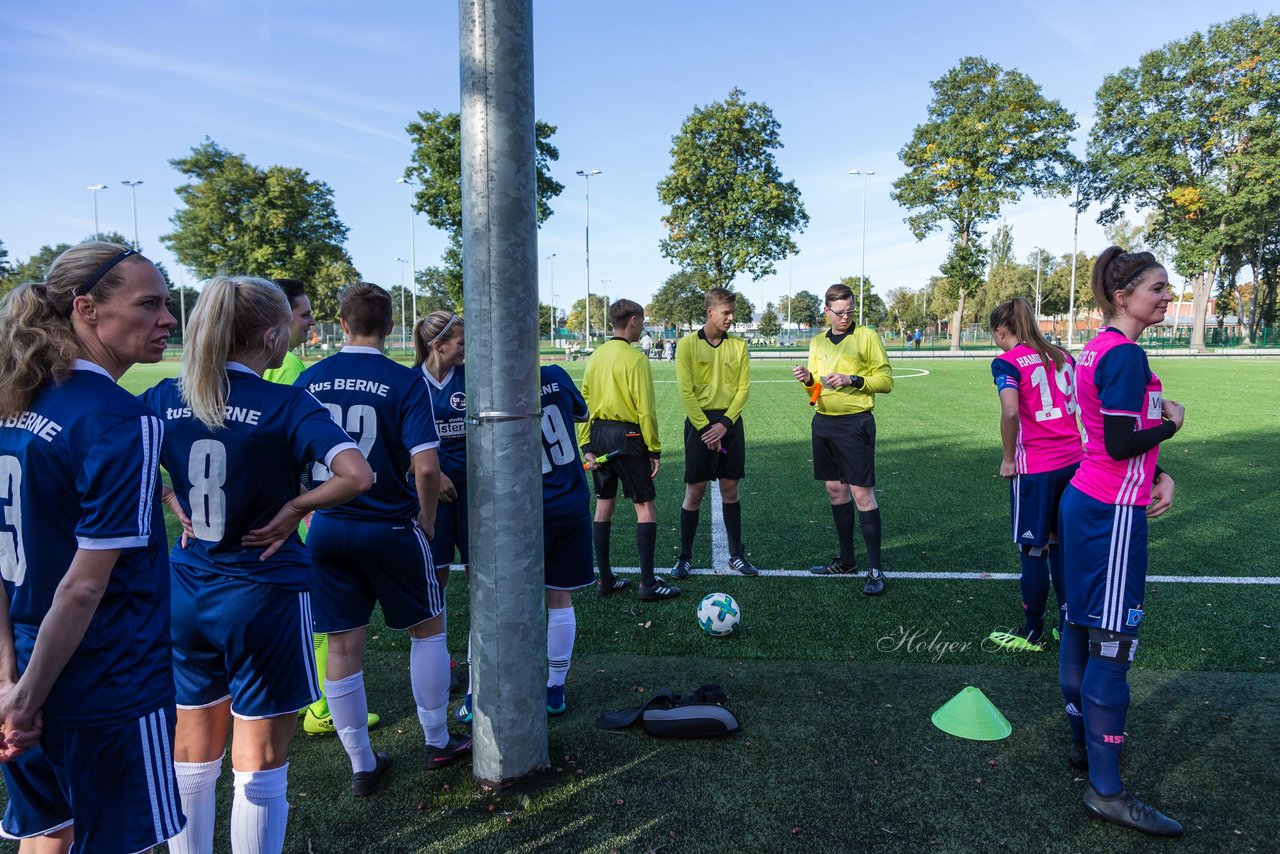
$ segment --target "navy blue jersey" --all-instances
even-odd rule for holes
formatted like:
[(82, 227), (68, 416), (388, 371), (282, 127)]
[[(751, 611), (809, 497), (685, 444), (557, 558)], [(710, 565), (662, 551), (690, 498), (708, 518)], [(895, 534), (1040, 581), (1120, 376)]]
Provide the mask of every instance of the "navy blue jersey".
[(182, 508), (190, 517), (197, 540), (184, 549), (175, 544), (169, 559), (174, 563), (216, 574), (238, 577), (295, 590), (306, 590), (311, 556), (295, 532), (268, 561), (260, 560), (262, 549), (243, 548), (240, 542), (249, 531), (265, 526), (286, 502), (298, 496), (302, 467), (318, 460), (328, 465), (339, 451), (358, 446), (333, 421), (328, 411), (306, 390), (267, 382), (242, 364), (227, 363), (229, 390), (223, 429), (211, 430), (194, 416), (182, 398), (177, 380), (166, 379), (140, 396), (145, 404), (166, 422), (161, 462), (168, 472)]
[(162, 422), (124, 390), (98, 365), (78, 360), (69, 378), (60, 385), (48, 383), (38, 391), (28, 411), (0, 422), (0, 569), (8, 593), (19, 671), (26, 670), (40, 626), (77, 550), (121, 550), (103, 596), (80, 643), (55, 682), (43, 709), (46, 724), (95, 725), (134, 720), (174, 701), (169, 625), (170, 581), (157, 481)]
[[(409, 520), (418, 514), (418, 500), (412, 477), (406, 478), (414, 454), (440, 446), (428, 388), (419, 372), (397, 363), (373, 348), (349, 346), (309, 368), (294, 383), (306, 389), (326, 407), (334, 419), (356, 442), (374, 472), (374, 484), (369, 491), (340, 506), (317, 512), (336, 518), (390, 520)], [(318, 483), (331, 477), (321, 462), (312, 465), (311, 480)]]
[(589, 515), (589, 492), (578, 450), (575, 422), (585, 422), (588, 417), (588, 410), (583, 397), (565, 370), (557, 365), (545, 365), (540, 368), (541, 400), (543, 503), (544, 524), (573, 522)]
[(440, 438), (439, 455), (441, 471), (459, 486), (464, 486), (466, 479), (466, 400), (464, 366), (453, 367), (445, 376), (442, 382), (437, 382), (423, 363), (422, 369), (430, 390), (437, 430)]

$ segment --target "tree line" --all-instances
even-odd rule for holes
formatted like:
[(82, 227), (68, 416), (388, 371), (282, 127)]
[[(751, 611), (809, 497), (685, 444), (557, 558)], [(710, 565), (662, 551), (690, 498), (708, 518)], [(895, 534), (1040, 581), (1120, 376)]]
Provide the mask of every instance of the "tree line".
[[(1203, 349), (1208, 299), (1240, 314), (1247, 340), (1276, 321), (1280, 248), (1280, 16), (1244, 15), (1149, 52), (1104, 79), (1095, 96), (1095, 117), (1082, 159), (1070, 152), (1078, 120), (1028, 76), (981, 57), (966, 57), (935, 82), (925, 118), (898, 154), (907, 171), (893, 183), (892, 198), (908, 212), (905, 221), (917, 240), (944, 229), (952, 243), (938, 274), (922, 287), (892, 286), (883, 299), (856, 276), (843, 280), (862, 293), (868, 323), (912, 329), (949, 311), (954, 347), (965, 323), (978, 322), (997, 300), (1028, 291), (1029, 269), (1039, 268), (1041, 313), (1064, 317), (1070, 304), (1070, 256), (1038, 249), (1024, 262), (1012, 257), (1012, 235), (1004, 225), (986, 234), (1003, 209), (1027, 194), (1070, 197), (1078, 213), (1095, 207), (1109, 234), (1158, 251), (1190, 285), (1194, 308), (1192, 346)], [(695, 108), (672, 138), (670, 169), (655, 188), (667, 212), (659, 250), (679, 268), (657, 290), (648, 309), (652, 320), (678, 325), (700, 323), (705, 290), (771, 275), (776, 261), (798, 254), (795, 238), (809, 222), (798, 187), (776, 165), (782, 130), (769, 107), (734, 87), (725, 99)], [(181, 264), (202, 279), (222, 271), (304, 278), (312, 284), (317, 318), (334, 320), (339, 289), (360, 274), (343, 245), (348, 231), (336, 212), (332, 189), (303, 170), (279, 165), (261, 167), (209, 139), (169, 163), (184, 177), (172, 231), (160, 238)], [(462, 311), (460, 115), (424, 110), (405, 128), (414, 146), (403, 177), (415, 185), (414, 208), (450, 238), (439, 263), (413, 272), (421, 314), (441, 307)], [(536, 122), (537, 209), (540, 225), (553, 214), (551, 203), (565, 188), (552, 177), (554, 125)], [(762, 324), (818, 324), (818, 295), (803, 290), (762, 308)], [(542, 306), (541, 321), (549, 328), (582, 326), (589, 309), (593, 328), (606, 329), (603, 294), (561, 307)], [(0, 242), (0, 291), (42, 276), (58, 245), (47, 245), (26, 261), (12, 261)], [(1091, 258), (1076, 257), (1076, 313), (1093, 307), (1087, 284)], [(739, 315), (748, 320), (757, 308), (739, 291)], [(1146, 218), (1137, 229), (1123, 219), (1131, 208)]]

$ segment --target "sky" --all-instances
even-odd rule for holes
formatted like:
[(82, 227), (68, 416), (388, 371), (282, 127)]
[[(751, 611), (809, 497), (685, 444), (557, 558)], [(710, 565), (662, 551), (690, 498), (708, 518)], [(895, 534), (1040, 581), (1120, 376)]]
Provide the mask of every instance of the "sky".
[[(586, 295), (584, 182), (575, 171), (600, 169), (590, 181), (591, 291), (646, 302), (676, 268), (658, 250), (663, 231), (656, 185), (671, 168), (671, 139), (693, 108), (724, 99), (735, 86), (770, 107), (781, 126), (780, 170), (800, 189), (811, 223), (796, 239), (800, 251), (759, 282), (741, 274), (733, 285), (757, 305), (802, 288), (817, 293), (843, 276), (858, 275), (864, 267), (877, 292), (924, 286), (948, 253), (945, 233), (916, 242), (889, 192), (904, 170), (896, 155), (926, 116), (931, 84), (966, 55), (977, 55), (1025, 73), (1078, 118), (1075, 153), (1083, 155), (1097, 89), (1106, 75), (1135, 64), (1142, 53), (1245, 12), (1270, 13), (1274, 9), (1227, 0), (1105, 2), (873, 3), (740, 0), (649, 0), (639, 3), (534, 0), (535, 112), (556, 128), (553, 174), (565, 186), (539, 236), (540, 301), (564, 306)], [(459, 110), (458, 5), (447, 0), (340, 2), (336, 0), (133, 0), (126, 4), (49, 1), (0, 6), (0, 101), (8, 118), (0, 140), (0, 236), (12, 259), (25, 259), (45, 244), (76, 242), (94, 234), (94, 184), (101, 230), (133, 235), (131, 192), (121, 181), (136, 181), (138, 234), (143, 251), (195, 285), (159, 242), (179, 204), (174, 189), (184, 180), (168, 163), (208, 138), (258, 164), (300, 167), (332, 187), (338, 213), (350, 230), (346, 246), (364, 279), (390, 287), (400, 284), (411, 255), (409, 189), (396, 183), (413, 150), (404, 129), (420, 110)], [(1072, 250), (1073, 213), (1066, 199), (1032, 197), (1002, 211), (1020, 258), (1039, 246), (1061, 256)], [(446, 238), (419, 215), (413, 244), (419, 269), (438, 262)], [(1079, 217), (1079, 249), (1095, 254), (1107, 245), (1094, 209)], [(847, 174), (851, 169), (875, 170), (867, 179)]]

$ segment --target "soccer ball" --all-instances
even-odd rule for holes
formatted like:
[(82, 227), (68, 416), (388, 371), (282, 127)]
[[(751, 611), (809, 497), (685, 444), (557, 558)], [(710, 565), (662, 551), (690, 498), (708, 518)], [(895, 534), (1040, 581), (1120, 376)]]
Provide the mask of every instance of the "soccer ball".
[(741, 609), (734, 598), (724, 593), (712, 593), (703, 598), (698, 606), (697, 615), (698, 622), (704, 632), (715, 637), (722, 637), (731, 634), (738, 627), (741, 617)]

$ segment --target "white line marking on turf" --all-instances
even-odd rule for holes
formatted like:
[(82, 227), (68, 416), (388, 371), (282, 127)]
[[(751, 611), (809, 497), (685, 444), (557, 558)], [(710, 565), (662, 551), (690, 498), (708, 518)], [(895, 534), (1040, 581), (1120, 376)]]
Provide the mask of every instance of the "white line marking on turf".
[[(921, 377), (929, 375), (929, 371), (925, 369), (915, 368), (899, 369), (915, 371), (918, 373), (906, 374), (902, 374), (895, 372), (890, 375), (894, 379), (901, 379)], [(795, 384), (798, 382), (794, 379), (788, 379), (784, 380), (751, 380), (750, 384)], [(678, 380), (668, 380), (656, 379), (652, 381), (656, 384), (675, 384)]]
[[(1145, 580), (1150, 583), (1220, 584), (1273, 586), (1280, 585), (1280, 576), (1245, 577), (1235, 576), (1214, 577), (1209, 576), (1150, 575)], [(918, 572), (885, 572), (888, 579), (941, 580), (1014, 581), (1021, 579), (1019, 573), (956, 572)], [(820, 578), (805, 570), (759, 569), (760, 576), (803, 578)], [(713, 576), (738, 575), (738, 573), (725, 569), (698, 568), (692, 570), (691, 574)], [(639, 567), (613, 567), (614, 573), (629, 574), (639, 574)], [(843, 576), (822, 576), (822, 578), (865, 578), (865, 573), (851, 573)]]
[(729, 557), (728, 553), (727, 532), (724, 526), (724, 522), (721, 492), (717, 481), (711, 481), (711, 511), (712, 567), (726, 567)]

